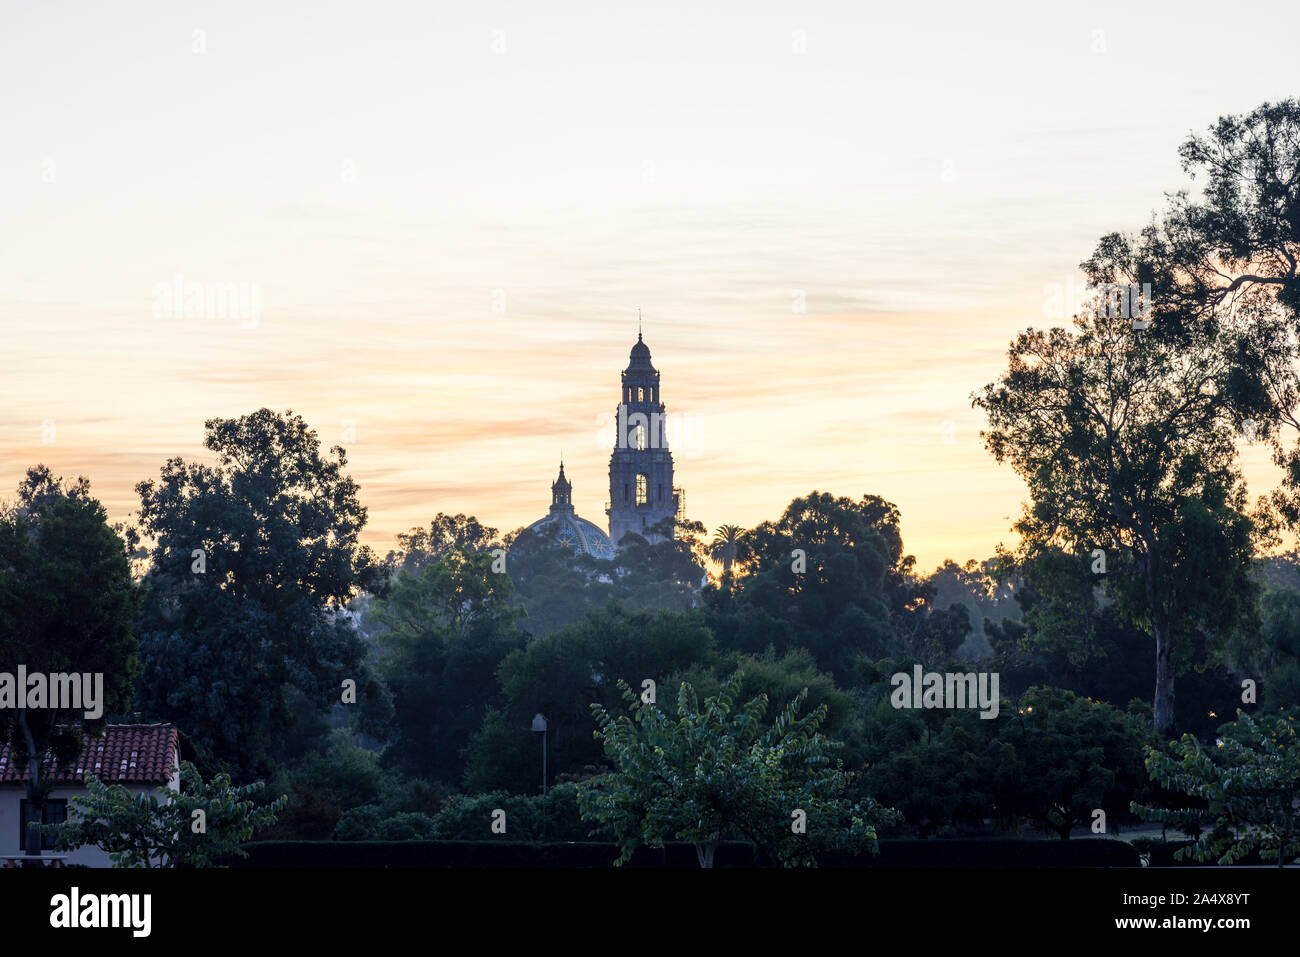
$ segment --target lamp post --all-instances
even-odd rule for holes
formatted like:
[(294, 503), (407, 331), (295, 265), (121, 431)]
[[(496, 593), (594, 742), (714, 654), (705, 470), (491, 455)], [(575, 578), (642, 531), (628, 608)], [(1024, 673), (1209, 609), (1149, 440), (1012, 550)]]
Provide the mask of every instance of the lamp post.
[(533, 720), (531, 730), (542, 734), (542, 783), (543, 797), (545, 797), (547, 790), (547, 772), (546, 768), (547, 764), (547, 721), (541, 713), (537, 713)]
[(543, 824), (542, 833), (544, 838), (546, 831), (547, 819), (546, 810), (547, 782), (547, 721), (541, 713), (537, 713), (533, 720), (531, 730), (542, 735), (542, 808)]

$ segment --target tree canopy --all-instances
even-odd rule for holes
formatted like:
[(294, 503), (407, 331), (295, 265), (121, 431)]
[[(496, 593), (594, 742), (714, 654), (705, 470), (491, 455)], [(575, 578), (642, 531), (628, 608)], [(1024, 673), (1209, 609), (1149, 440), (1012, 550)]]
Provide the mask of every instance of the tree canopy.
[(153, 541), (143, 603), (137, 622), (143, 666), (139, 690), (141, 709), (175, 723), (201, 751), (251, 776), (263, 772), (323, 734), (325, 713), (339, 699), (342, 680), (351, 678), (361, 689), (371, 684), (361, 642), (343, 606), (362, 589), (383, 590), (383, 568), (357, 539), (367, 519), (341, 447), (323, 455), (318, 438), (300, 416), (263, 409), (237, 419), (209, 419), (204, 445), (216, 455), (215, 465), (169, 459), (158, 479), (139, 483), (141, 531)]
[(1280, 867), (1300, 856), (1300, 812), (1295, 801), (1300, 793), (1300, 742), (1296, 737), (1294, 716), (1280, 714), (1256, 719), (1239, 710), (1236, 721), (1226, 727), (1215, 748), (1207, 748), (1190, 735), (1147, 752), (1146, 766), (1153, 779), (1166, 788), (1192, 797), (1192, 808), (1161, 808), (1135, 803), (1133, 809), (1149, 820), (1185, 828), (1192, 824), (1199, 835), (1192, 846), (1177, 853), (1199, 861), (1230, 865), (1256, 849), (1263, 860), (1275, 860)]
[(998, 462), (1009, 461), (1028, 486), (1030, 501), (1016, 525), (1027, 556), (1051, 547), (1089, 558), (1122, 612), (1154, 640), (1156, 661), (1155, 724), (1161, 734), (1173, 727), (1175, 669), (1187, 664), (1194, 635), (1208, 636), (1211, 654), (1235, 634), (1253, 627), (1257, 586), (1249, 571), (1261, 527), (1253, 520), (1236, 464), (1232, 412), (1222, 397), (1235, 370), (1220, 341), (1198, 337), (1180, 343), (1135, 328), (1131, 320), (1099, 309), (1075, 319), (1074, 329), (1026, 330), (1012, 343), (1007, 371), (972, 399), (988, 415), (989, 429), (980, 434)]
[(895, 813), (868, 800), (852, 804), (843, 795), (850, 778), (830, 755), (835, 745), (817, 730), (825, 717), (824, 706), (800, 716), (806, 693), (800, 693), (778, 714), (770, 727), (762, 726), (768, 698), (761, 694), (739, 707), (736, 703), (743, 676), (738, 671), (701, 707), (693, 688), (684, 681), (679, 688), (675, 719), (621, 682), (628, 713), (612, 717), (599, 703), (591, 706), (598, 725), (596, 734), (616, 769), (579, 785), (578, 796), (584, 818), (612, 828), (622, 849), (616, 863), (625, 862), (640, 843), (659, 847), (669, 835), (695, 844), (701, 867), (710, 867), (719, 842), (733, 836), (744, 837), (784, 864), (814, 864), (817, 848), (876, 848), (877, 827), (897, 820)]
[[(0, 509), (0, 659), (8, 668), (24, 664), (28, 674), (102, 674), (102, 699), (96, 703), (99, 714), (86, 714), (92, 707), (70, 707), (51, 699), (42, 707), (0, 708), (0, 740), (10, 743), (15, 759), (28, 765), (27, 796), (37, 827), (50, 787), (48, 773), (52, 762), (73, 760), (80, 751), (84, 731), (97, 732), (109, 717), (129, 711), (134, 677), (138, 670), (137, 643), (131, 625), (137, 597), (132, 583), (127, 541), (107, 524), (105, 508), (92, 496), (85, 477), (67, 485), (42, 465), (28, 470), (15, 501)], [(29, 853), (40, 854), (40, 839), (28, 840)], [(17, 693), (26, 696), (28, 688), (17, 688)]]
[(84, 845), (95, 845), (107, 852), (115, 867), (138, 868), (211, 867), (228, 858), (248, 856), (241, 846), (257, 831), (272, 824), (288, 800), (283, 796), (261, 806), (254, 799), (265, 789), (262, 781), (236, 788), (225, 773), (205, 782), (193, 763), (181, 762), (181, 791), (162, 795), (148, 790), (134, 795), (121, 785), (107, 785), (91, 773), (86, 776), (87, 795), (72, 798), (75, 814), (66, 823), (46, 827), (57, 836), (57, 846), (62, 850), (73, 850)]

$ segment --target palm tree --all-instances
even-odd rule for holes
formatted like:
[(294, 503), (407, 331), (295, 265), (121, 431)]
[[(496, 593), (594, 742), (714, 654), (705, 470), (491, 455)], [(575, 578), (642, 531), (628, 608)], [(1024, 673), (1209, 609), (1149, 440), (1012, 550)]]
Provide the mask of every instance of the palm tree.
[(722, 563), (724, 576), (728, 574), (737, 557), (741, 537), (744, 533), (743, 529), (734, 525), (722, 525), (715, 532), (714, 538), (708, 549), (710, 557)]

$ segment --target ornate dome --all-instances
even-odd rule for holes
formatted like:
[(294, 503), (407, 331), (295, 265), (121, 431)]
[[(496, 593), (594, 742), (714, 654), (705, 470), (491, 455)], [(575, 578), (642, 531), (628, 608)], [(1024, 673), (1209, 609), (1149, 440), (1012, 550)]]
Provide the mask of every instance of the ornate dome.
[(638, 341), (632, 348), (630, 354), (630, 363), (626, 371), (643, 370), (654, 371), (650, 351), (643, 341), (640, 333), (638, 333)]
[(552, 526), (558, 526), (554, 533), (556, 541), (572, 549), (575, 554), (587, 554), (600, 559), (612, 559), (614, 554), (613, 546), (608, 537), (601, 529), (585, 519), (574, 515), (549, 515), (528, 526), (528, 531), (539, 532), (548, 529)]
[(594, 524), (578, 516), (571, 503), (571, 485), (565, 477), (561, 462), (559, 476), (552, 486), (553, 502), (547, 515), (528, 526), (528, 531), (535, 532), (547, 531), (553, 533), (557, 542), (573, 550), (575, 554), (585, 554), (602, 559), (613, 559), (614, 547), (607, 534)]

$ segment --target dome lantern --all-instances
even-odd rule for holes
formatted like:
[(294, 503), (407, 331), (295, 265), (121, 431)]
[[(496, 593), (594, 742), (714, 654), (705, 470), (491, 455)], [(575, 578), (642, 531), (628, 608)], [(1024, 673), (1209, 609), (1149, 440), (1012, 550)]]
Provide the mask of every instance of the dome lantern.
[(572, 484), (566, 477), (561, 463), (559, 475), (552, 485), (552, 503), (547, 515), (528, 526), (528, 531), (546, 537), (552, 538), (555, 543), (568, 548), (578, 555), (587, 555), (601, 559), (612, 559), (614, 554), (613, 546), (607, 534), (599, 527), (576, 514), (572, 501)]

